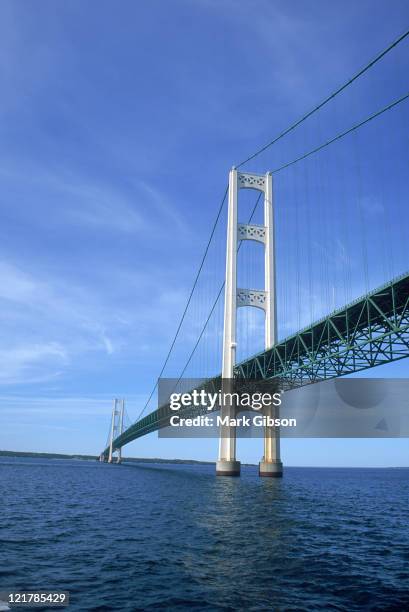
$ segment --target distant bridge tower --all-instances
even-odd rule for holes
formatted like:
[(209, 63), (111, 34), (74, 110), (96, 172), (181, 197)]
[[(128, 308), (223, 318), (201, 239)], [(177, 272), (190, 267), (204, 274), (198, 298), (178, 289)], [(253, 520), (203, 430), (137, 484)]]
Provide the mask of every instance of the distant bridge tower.
[(111, 421), (110, 436), (109, 448), (108, 463), (121, 463), (121, 448), (115, 449), (113, 447), (113, 442), (115, 438), (122, 434), (123, 430), (124, 406), (124, 399), (114, 399), (113, 402), (112, 417)]
[[(264, 175), (241, 173), (234, 168), (229, 173), (228, 216), (226, 262), (223, 351), (222, 380), (233, 380), (236, 359), (236, 312), (238, 307), (249, 306), (261, 308), (265, 313), (265, 349), (271, 348), (277, 342), (277, 324), (275, 274), (275, 256), (272, 173)], [(265, 283), (263, 291), (237, 288), (237, 248), (239, 240), (254, 240), (264, 244), (265, 258)], [(219, 457), (216, 466), (216, 474), (233, 476), (240, 475), (240, 462), (236, 460), (236, 426), (220, 426)], [(246, 188), (261, 191), (264, 195), (264, 225), (238, 224), (238, 191)], [(259, 476), (282, 477), (282, 464), (280, 458), (279, 428), (265, 427), (264, 436), (264, 455), (259, 464)], [(232, 406), (222, 406), (221, 416), (236, 417), (236, 407)], [(278, 416), (277, 408), (271, 408), (265, 415)]]

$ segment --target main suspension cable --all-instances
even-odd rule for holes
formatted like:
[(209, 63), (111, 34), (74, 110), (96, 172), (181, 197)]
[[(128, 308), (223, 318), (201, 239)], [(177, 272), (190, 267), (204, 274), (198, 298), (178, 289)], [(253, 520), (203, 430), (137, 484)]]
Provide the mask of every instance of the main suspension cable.
[(395, 107), (409, 98), (409, 93), (408, 93), (374, 113), (367, 118), (322, 144), (297, 158), (273, 170), (272, 173), (275, 174), (307, 158), (325, 148), (368, 123), (381, 115), (387, 111)]
[(244, 160), (239, 163), (236, 167), (239, 168), (262, 153), (280, 140), (295, 129), (306, 120), (322, 108), (355, 81), (371, 68), (409, 35), (409, 30), (407, 30), (380, 53), (352, 77), (328, 96), (320, 103), (294, 123), (287, 128), (272, 140), (263, 146)]
[(160, 372), (156, 380), (153, 388), (146, 402), (137, 419), (139, 420), (149, 404), (158, 385), (158, 381), (161, 377), (165, 369), (179, 334), (181, 328), (185, 318), (194, 293), (210, 247), (218, 222), (224, 206), (228, 191), (228, 186), (226, 186), (223, 197), (220, 204), (205, 250), (203, 255), (190, 293), (184, 310), (180, 319), (178, 326), (163, 364)]

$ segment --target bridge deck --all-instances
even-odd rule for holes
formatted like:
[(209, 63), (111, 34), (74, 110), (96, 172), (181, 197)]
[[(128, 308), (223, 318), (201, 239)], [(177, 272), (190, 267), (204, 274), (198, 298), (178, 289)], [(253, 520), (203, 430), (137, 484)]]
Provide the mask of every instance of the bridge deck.
[[(258, 354), (238, 364), (235, 369), (236, 377), (248, 379), (269, 379), (278, 377), (291, 387), (305, 385), (331, 378), (342, 376), (401, 359), (409, 356), (409, 273), (401, 276), (321, 319), (310, 326), (285, 339), (267, 351)], [(172, 412), (167, 403), (131, 426), (114, 440), (113, 448), (119, 448), (135, 439), (167, 425)], [(206, 384), (219, 388), (220, 375), (209, 380)], [(108, 448), (103, 453), (108, 455)]]

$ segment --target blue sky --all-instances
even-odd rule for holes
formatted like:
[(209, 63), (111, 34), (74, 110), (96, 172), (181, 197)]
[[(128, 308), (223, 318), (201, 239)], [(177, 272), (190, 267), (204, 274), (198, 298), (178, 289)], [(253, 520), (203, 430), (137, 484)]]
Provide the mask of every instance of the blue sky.
[[(324, 97), (402, 32), (409, 17), (407, 1), (308, 2), (182, 0), (127, 2), (3, 1), (0, 6), (0, 159), (1, 250), (0, 263), (1, 370), (0, 449), (98, 453), (105, 442), (112, 396), (126, 397), (130, 417), (135, 419), (152, 387), (181, 314), (226, 183), (228, 170)], [(358, 86), (318, 123), (274, 152), (257, 159), (247, 170), (263, 172), (355, 120), (365, 116), (405, 92), (404, 72), (408, 62), (408, 44), (402, 44), (391, 60)], [(407, 465), (408, 441), (311, 441), (300, 440), (283, 443), (283, 459), (289, 465)], [(290, 292), (282, 301), (282, 335), (326, 309), (329, 295), (336, 305), (363, 292), (361, 267), (352, 268), (349, 288), (340, 289), (347, 242), (337, 237), (333, 268), (318, 268), (313, 280), (314, 298), (310, 301), (308, 283), (300, 288), (298, 298), (315, 304), (315, 312), (296, 314), (283, 306), (294, 302)], [(176, 376), (207, 308), (200, 293), (211, 299), (223, 272), (223, 225), (211, 260), (219, 279), (213, 281), (211, 265), (191, 314), (167, 375)], [(164, 441), (154, 435), (132, 443), (125, 451), (131, 455), (215, 459), (217, 441)], [(370, 289), (388, 274), (382, 267), (393, 257), (395, 274), (405, 270), (403, 239), (396, 239), (396, 252), (381, 251), (375, 246), (383, 240), (367, 242), (373, 250)], [(380, 231), (380, 215), (386, 211), (373, 176), (367, 178), (363, 167), (365, 192), (359, 196), (370, 223)], [(279, 201), (297, 197), (305, 188), (302, 175), (289, 175), (277, 184)], [(240, 459), (257, 462), (261, 453), (260, 440), (239, 444)], [(404, 206), (403, 164), (393, 181), (396, 206)], [(378, 375), (407, 375), (405, 362), (379, 370)], [(283, 256), (282, 270), (294, 281), (295, 262)], [(277, 212), (283, 224), (293, 222), (294, 208)], [(388, 125), (401, 134), (402, 115), (394, 114)], [(359, 157), (376, 134), (368, 131), (368, 140), (354, 145)], [(330, 177), (340, 161), (334, 156), (322, 169)], [(256, 315), (246, 320), (247, 330), (261, 332)], [(354, 245), (360, 228), (344, 234)], [(399, 160), (406, 159), (403, 141), (398, 142)], [(330, 276), (339, 280), (324, 289), (322, 283)], [(336, 153), (349, 158), (348, 143)], [(311, 207), (318, 206), (311, 183)], [(317, 246), (312, 262), (323, 259)], [(354, 173), (354, 187), (359, 190), (359, 175)]]

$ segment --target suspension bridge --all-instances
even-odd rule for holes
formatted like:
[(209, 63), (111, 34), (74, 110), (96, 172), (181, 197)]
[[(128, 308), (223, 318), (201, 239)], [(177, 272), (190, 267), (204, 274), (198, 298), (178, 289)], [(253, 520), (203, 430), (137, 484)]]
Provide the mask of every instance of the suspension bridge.
[[(359, 372), (409, 357), (409, 274), (407, 270), (407, 216), (408, 140), (407, 91), (402, 91), (401, 65), (387, 66), (388, 74), (395, 73), (396, 96), (391, 100), (382, 88), (375, 87), (370, 100), (378, 99), (384, 103), (334, 132), (334, 126), (346, 121), (362, 110), (362, 92), (357, 92), (357, 104), (344, 113), (345, 92), (356, 86), (408, 39), (409, 31), (398, 38), (351, 78), (283, 132), (233, 168), (185, 308), (159, 376), (163, 376), (188, 323), (189, 313), (191, 326), (201, 325), (188, 357), (183, 366), (176, 377), (178, 384), (191, 371), (194, 360), (204, 387), (218, 389), (228, 380), (276, 380), (289, 389)], [(100, 456), (101, 461), (121, 461), (121, 447), (138, 438), (168, 426), (172, 411), (167, 401), (147, 413), (158, 387), (156, 383), (137, 421), (124, 428), (124, 402), (115, 400), (107, 444)], [(233, 425), (220, 430), (219, 455), (215, 470), (218, 475), (240, 475), (240, 464), (236, 456), (236, 431)], [(260, 476), (282, 476), (279, 428), (265, 426), (264, 451), (259, 470)], [(281, 148), (267, 172), (242, 170), (244, 166), (291, 137), (290, 145)], [(209, 282), (210, 272), (205, 276), (205, 264), (213, 258), (215, 269), (222, 277)], [(235, 416), (235, 406), (222, 406), (222, 415)], [(184, 411), (191, 416), (203, 413), (203, 408), (188, 408)], [(227, 201), (227, 222), (224, 227), (220, 220)], [(256, 201), (251, 203), (246, 194), (256, 192)], [(246, 222), (241, 218), (246, 205), (249, 209)], [(303, 129), (302, 138), (293, 138)], [(221, 354), (221, 369), (216, 368)]]

